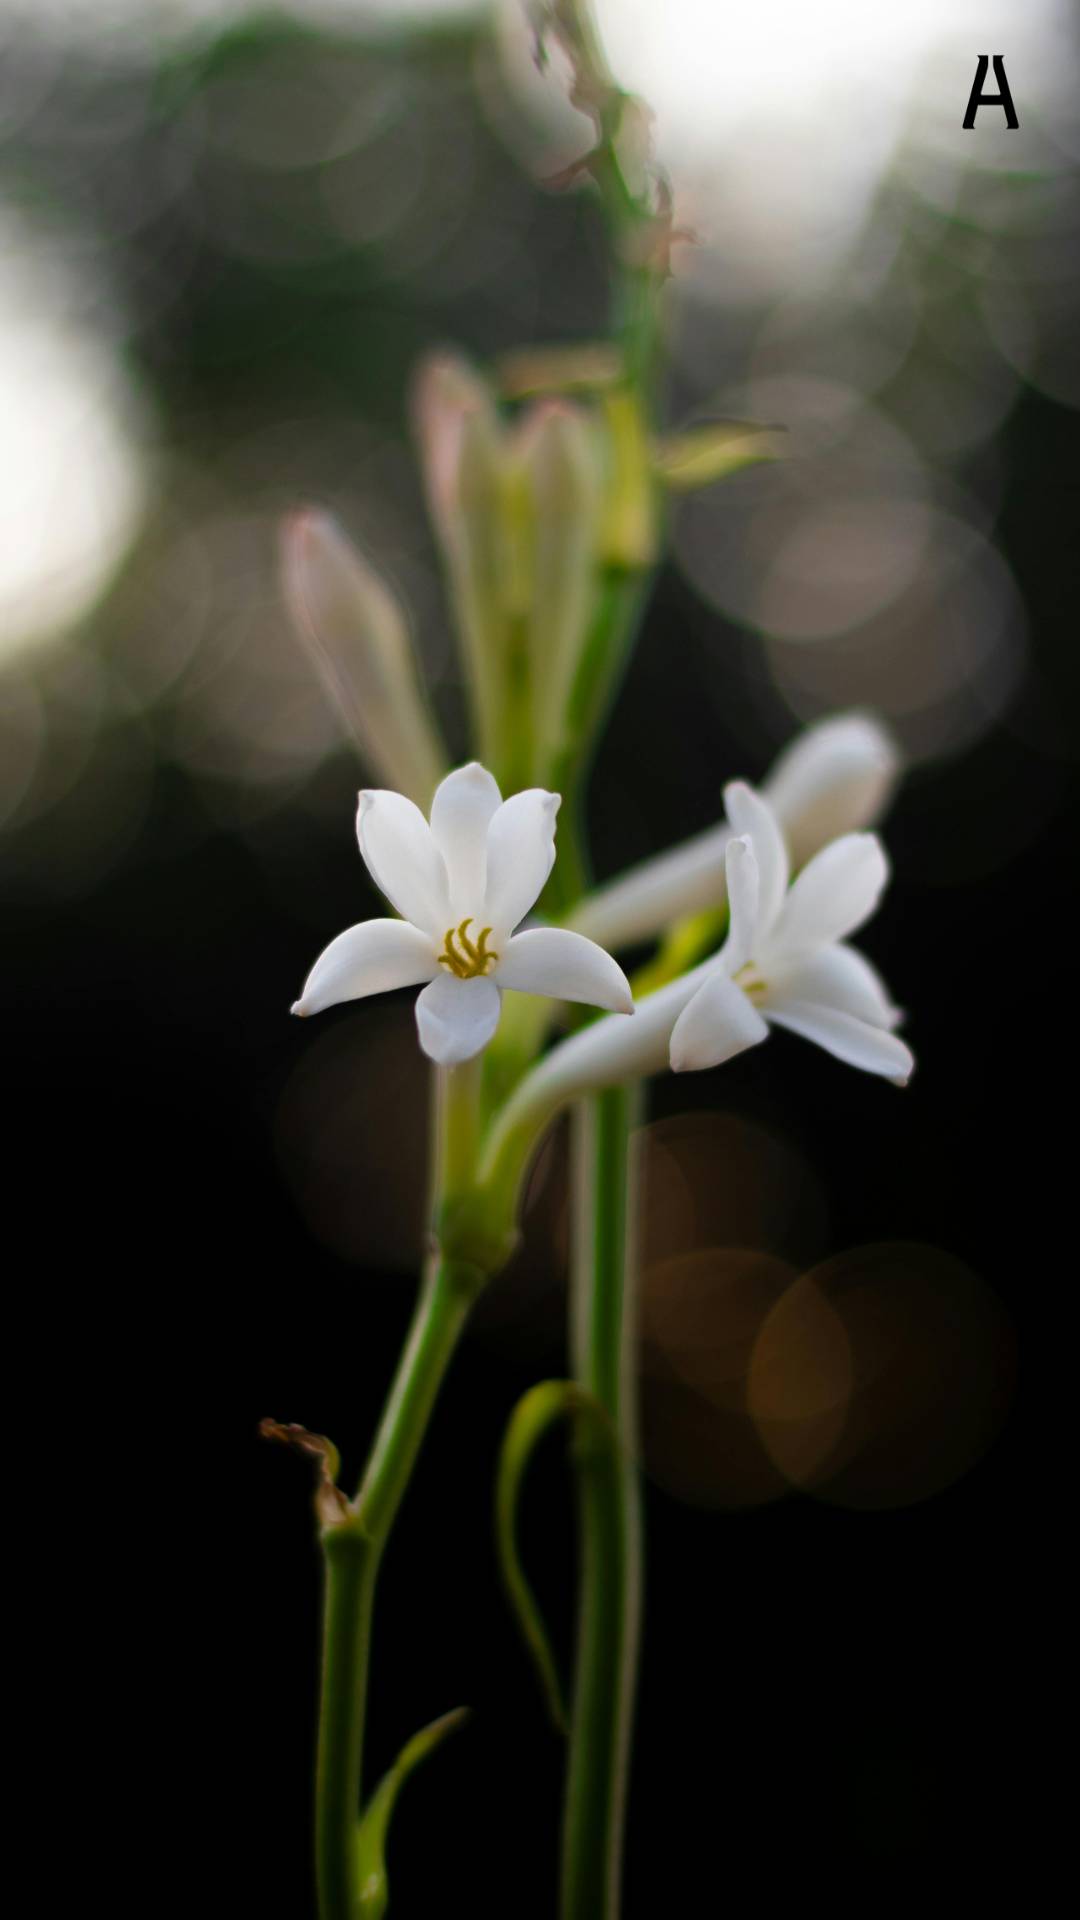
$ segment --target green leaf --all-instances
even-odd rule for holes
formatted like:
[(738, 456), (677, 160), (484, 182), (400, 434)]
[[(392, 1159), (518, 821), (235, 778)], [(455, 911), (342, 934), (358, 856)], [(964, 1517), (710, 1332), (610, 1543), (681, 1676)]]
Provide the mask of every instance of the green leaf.
[(389, 1824), (399, 1792), (412, 1771), (452, 1732), (468, 1717), (468, 1708), (458, 1708), (442, 1716), (417, 1733), (402, 1750), (393, 1766), (382, 1779), (360, 1820), (357, 1832), (357, 1854), (358, 1920), (382, 1920), (389, 1900), (385, 1853)]
[(714, 421), (667, 436), (654, 447), (654, 468), (661, 481), (672, 491), (689, 491), (709, 484), (753, 463), (780, 457), (782, 431), (748, 422)]
[(549, 1712), (558, 1730), (567, 1732), (568, 1713), (556, 1661), (538, 1604), (523, 1570), (517, 1544), (516, 1521), (522, 1480), (537, 1446), (556, 1422), (567, 1419), (586, 1419), (594, 1435), (617, 1451), (618, 1438), (602, 1406), (574, 1381), (547, 1381), (529, 1390), (512, 1413), (500, 1451), (496, 1493), (496, 1545), (504, 1585), (528, 1649), (534, 1662)]

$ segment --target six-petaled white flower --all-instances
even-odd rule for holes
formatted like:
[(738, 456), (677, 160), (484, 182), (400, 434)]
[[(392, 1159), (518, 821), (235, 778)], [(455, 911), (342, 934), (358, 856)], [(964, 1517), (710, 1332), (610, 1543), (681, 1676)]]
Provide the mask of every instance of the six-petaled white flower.
[(423, 985), (416, 1009), (421, 1046), (439, 1064), (452, 1065), (473, 1057), (491, 1040), (499, 1020), (502, 988), (582, 1002), (620, 1013), (633, 1013), (632, 993), (622, 969), (601, 947), (578, 933), (548, 926), (515, 932), (544, 887), (554, 861), (555, 818), (561, 797), (538, 788), (520, 792), (503, 801), (496, 781), (479, 763), (472, 763), (448, 775), (435, 790), (429, 823), (414, 803), (393, 791), (366, 791), (360, 794), (357, 828), (361, 853), (374, 882), (402, 918), (367, 920), (341, 933), (318, 958), (292, 1011), (305, 1016), (338, 1003), (409, 985)]
[(881, 842), (873, 834), (851, 833), (831, 842), (812, 858), (789, 887), (788, 855), (776, 818), (762, 797), (740, 782), (725, 789), (726, 814), (735, 834), (725, 851), (731, 927), (719, 956), (678, 1016), (671, 1033), (670, 1060), (675, 1071), (715, 1066), (766, 1038), (770, 1023), (788, 1027), (848, 1063), (904, 1084), (913, 1069), (913, 1055), (893, 1030), (901, 1018), (874, 969), (844, 938), (872, 915), (889, 874)]

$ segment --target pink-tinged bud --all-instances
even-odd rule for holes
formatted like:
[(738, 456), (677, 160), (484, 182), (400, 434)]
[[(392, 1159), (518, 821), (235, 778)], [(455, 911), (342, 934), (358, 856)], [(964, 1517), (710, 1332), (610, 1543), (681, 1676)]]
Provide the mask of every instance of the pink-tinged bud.
[(452, 537), (452, 525), (460, 500), (460, 475), (465, 425), (470, 416), (479, 416), (493, 438), (499, 433), (496, 409), (488, 386), (463, 358), (447, 352), (431, 355), (422, 365), (413, 385), (412, 410), (414, 428), (419, 446), (431, 517), (444, 544)]
[(297, 632), (369, 769), (388, 785), (425, 807), (445, 769), (446, 756), (419, 679), (404, 612), (388, 586), (349, 541), (331, 515), (310, 507), (290, 515), (283, 524), (281, 553), (283, 589)]

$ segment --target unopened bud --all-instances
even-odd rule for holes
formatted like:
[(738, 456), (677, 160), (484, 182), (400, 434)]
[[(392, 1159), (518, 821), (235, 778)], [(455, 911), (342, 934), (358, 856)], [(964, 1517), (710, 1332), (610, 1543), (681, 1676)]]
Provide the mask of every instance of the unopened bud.
[(425, 807), (445, 770), (445, 753), (422, 691), (403, 609), (387, 585), (354, 548), (329, 513), (306, 508), (288, 517), (282, 531), (283, 586), (295, 625), (367, 766), (387, 785)]
[(599, 449), (588, 417), (578, 406), (551, 400), (533, 409), (522, 437), (522, 460), (526, 476), (530, 517), (531, 577), (529, 636), (538, 778), (550, 755), (562, 745), (569, 695), (587, 635), (594, 593), (602, 486)]
[(480, 415), (494, 433), (497, 429), (495, 406), (488, 386), (462, 357), (446, 352), (433, 355), (424, 361), (414, 382), (412, 401), (413, 422), (419, 446), (430, 513), (441, 539), (446, 540), (458, 500), (463, 433), (466, 420), (472, 415)]
[(843, 834), (863, 830), (879, 820), (891, 798), (901, 771), (899, 750), (881, 723), (869, 716), (856, 713), (829, 719), (808, 728), (781, 754), (762, 790), (785, 832), (793, 867), (798, 869), (823, 846)]

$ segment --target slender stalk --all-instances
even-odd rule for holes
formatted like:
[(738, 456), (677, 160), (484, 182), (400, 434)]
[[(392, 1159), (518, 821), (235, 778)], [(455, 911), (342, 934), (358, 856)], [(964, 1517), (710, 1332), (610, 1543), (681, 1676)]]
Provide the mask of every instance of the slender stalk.
[[(325, 1604), (316, 1793), (316, 1864), (320, 1920), (358, 1920), (357, 1837), (361, 1808), (363, 1746), (372, 1615), (380, 1559), (426, 1433), (438, 1392), (472, 1305), (488, 1277), (486, 1268), (444, 1246), (428, 1260), (409, 1332), (355, 1499), (322, 1508), (324, 1523), (321, 1538), (325, 1563)], [(437, 1101), (436, 1220), (447, 1203), (465, 1190), (476, 1160), (480, 1069), (470, 1062), (443, 1075)]]
[(420, 1449), (441, 1383), (472, 1305), (488, 1276), (469, 1263), (432, 1259), (426, 1272), (410, 1330), (353, 1506), (356, 1526), (380, 1548), (388, 1535)]
[(570, 1749), (564, 1813), (561, 1898), (561, 1920), (616, 1920), (619, 1905), (629, 1747), (639, 1641), (642, 1568), (639, 1490), (633, 1455), (635, 1409), (630, 1370), (633, 1349), (634, 1301), (630, 1276), (633, 1187), (629, 1135), (641, 1099), (637, 1086), (614, 1088), (588, 1098), (575, 1113), (574, 1165), (577, 1215), (572, 1283), (572, 1355), (576, 1379), (609, 1413), (623, 1443), (617, 1453), (597, 1442), (583, 1424), (575, 1445), (581, 1572)]
[(316, 1778), (315, 1823), (316, 1871), (320, 1920), (355, 1920), (358, 1891), (356, 1884), (356, 1839), (359, 1816), (363, 1730), (371, 1620), (379, 1553), (374, 1544), (352, 1527), (338, 1527), (324, 1534), (325, 1577), (324, 1628)]

